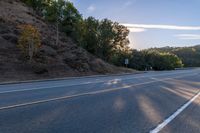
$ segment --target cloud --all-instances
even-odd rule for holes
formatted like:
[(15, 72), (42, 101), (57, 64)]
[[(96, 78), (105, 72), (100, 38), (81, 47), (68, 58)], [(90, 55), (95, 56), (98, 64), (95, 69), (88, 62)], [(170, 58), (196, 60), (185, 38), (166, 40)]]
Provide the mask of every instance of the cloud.
[(140, 32), (142, 32), (147, 30), (148, 29), (156, 29), (171, 30), (200, 30), (200, 26), (185, 26), (171, 25), (158, 25), (144, 24), (129, 24), (125, 23), (127, 24), (121, 24), (123, 25), (129, 28), (129, 29), (134, 28), (141, 28), (146, 29)]
[(93, 5), (91, 5), (87, 8), (87, 12), (90, 13), (96, 10), (96, 7)]
[(176, 37), (182, 40), (200, 40), (200, 34), (176, 34), (178, 35), (173, 35)]
[(147, 30), (143, 28), (142, 28), (127, 28), (131, 31), (129, 32), (143, 32)]

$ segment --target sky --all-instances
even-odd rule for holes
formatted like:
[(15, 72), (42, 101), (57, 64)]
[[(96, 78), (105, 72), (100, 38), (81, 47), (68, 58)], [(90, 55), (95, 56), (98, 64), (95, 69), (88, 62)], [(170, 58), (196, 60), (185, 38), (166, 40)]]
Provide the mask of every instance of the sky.
[(85, 19), (90, 15), (96, 18), (101, 19), (107, 18), (111, 20), (116, 21), (128, 27), (130, 31), (129, 40), (130, 38), (130, 46), (135, 49), (143, 49), (155, 47), (176, 46), (176, 47), (191, 46), (195, 45), (200, 44), (200, 0), (71, 0), (78, 9)]

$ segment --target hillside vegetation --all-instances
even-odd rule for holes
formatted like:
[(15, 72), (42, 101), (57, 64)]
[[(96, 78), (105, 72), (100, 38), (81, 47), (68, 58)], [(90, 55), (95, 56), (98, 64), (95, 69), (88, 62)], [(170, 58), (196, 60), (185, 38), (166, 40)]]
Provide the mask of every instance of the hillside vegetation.
[[(72, 25), (72, 31), (66, 32), (57, 32), (63, 29), (64, 30), (69, 28), (60, 28), (60, 22), (59, 24), (59, 28), (57, 31), (57, 26), (53, 19), (51, 21), (51, 14), (48, 19), (40, 15), (41, 12), (38, 7), (31, 7), (19, 0), (1, 0), (0, 3), (0, 73), (1, 75), (0, 80), (22, 80), (43, 78), (47, 78), (69, 76), (75, 76), (97, 74), (115, 73), (134, 72), (132, 70), (116, 67), (107, 63), (88, 52), (83, 48), (77, 45), (79, 40), (75, 40), (75, 34), (73, 39), (72, 36), (77, 30)], [(36, 47), (34, 39), (36, 34), (31, 35), (29, 34), (22, 34), (31, 31), (38, 31), (38, 37), (40, 38), (38, 48)], [(70, 18), (68, 22), (72, 23), (68, 25), (64, 25), (67, 27), (75, 23), (70, 21), (75, 19)], [(28, 28), (21, 28), (30, 24), (33, 29)], [(33, 59), (30, 61), (31, 54)], [(34, 53), (33, 49), (36, 49)], [(25, 43), (25, 47), (23, 43)]]
[(39, 1), (31, 0), (23, 0), (26, 4), (37, 10), (38, 15), (42, 16), (47, 21), (56, 24), (58, 30), (61, 29), (66, 35), (71, 37), (78, 45), (85, 49), (89, 52), (97, 57), (101, 58), (103, 60), (115, 65), (120, 66), (124, 66), (124, 61), (126, 58), (130, 59), (130, 63), (128, 67), (140, 70), (145, 70), (149, 68), (156, 70), (171, 70), (175, 68), (183, 66), (182, 62), (177, 56), (172, 53), (146, 50), (141, 52), (133, 50), (129, 47), (129, 38), (128, 40), (129, 31), (126, 27), (118, 23), (107, 19), (99, 20), (93, 17), (89, 17), (84, 19), (79, 12), (73, 5), (70, 1), (58, 0), (59, 1), (49, 0), (43, 0)]
[(154, 48), (154, 50), (156, 50), (160, 52), (166, 52), (174, 54), (178, 56), (182, 61), (185, 67), (200, 67), (200, 45), (195, 45), (197, 46), (187, 47), (168, 47), (158, 48)]
[(176, 68), (185, 67), (200, 67), (200, 45), (195, 45), (197, 46), (185, 47), (170, 47), (156, 48), (152, 48), (144, 50), (139, 51), (135, 50), (132, 50), (129, 54), (129, 58), (131, 59), (129, 67), (140, 70), (150, 69), (150, 67), (155, 70), (171, 70)]
[[(114, 22), (108, 19), (98, 20), (93, 17), (89, 17), (85, 19), (82, 16), (79, 12), (70, 1), (62, 0), (54, 1), (56, 0), (21, 0), (25, 3), (37, 11), (36, 13), (43, 18), (48, 22), (56, 25), (57, 30), (59, 30), (66, 34), (66, 36), (70, 37), (80, 46), (85, 49), (92, 54), (110, 63), (115, 63), (114, 60), (122, 53), (127, 53), (128, 50), (130, 50), (129, 45), (129, 38), (128, 40), (129, 31), (126, 26), (121, 25), (117, 22)], [(59, 36), (55, 34), (56, 38)]]
[(168, 52), (165, 52), (152, 49), (149, 49), (140, 51), (134, 50), (132, 50), (130, 54), (130, 67), (135, 69), (142, 70), (174, 70), (176, 68), (180, 68), (184, 66), (181, 59), (176, 55), (172, 53)]

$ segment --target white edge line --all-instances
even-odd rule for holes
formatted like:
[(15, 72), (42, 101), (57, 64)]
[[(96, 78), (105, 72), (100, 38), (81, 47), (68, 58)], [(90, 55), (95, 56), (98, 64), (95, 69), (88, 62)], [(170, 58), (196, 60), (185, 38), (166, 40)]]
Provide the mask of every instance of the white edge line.
[(182, 112), (195, 100), (200, 96), (200, 92), (199, 90), (198, 94), (197, 94), (189, 101), (182, 106), (174, 113), (169, 117), (166, 119), (154, 129), (149, 132), (151, 133), (158, 133), (159, 132), (167, 125), (174, 119)]

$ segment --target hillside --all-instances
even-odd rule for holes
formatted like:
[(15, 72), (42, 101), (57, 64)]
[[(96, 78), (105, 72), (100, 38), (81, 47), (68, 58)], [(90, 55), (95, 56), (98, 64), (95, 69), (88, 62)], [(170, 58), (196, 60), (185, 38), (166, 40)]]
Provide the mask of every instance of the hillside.
[[(1, 73), (0, 81), (15, 80), (40, 79), (38, 78), (51, 78), (69, 76), (76, 76), (85, 75), (100, 74), (115, 73), (134, 72), (132, 70), (121, 68), (116, 67), (105, 62), (99, 59), (92, 55), (82, 48), (78, 47), (72, 40), (63, 33), (59, 33), (60, 35), (59, 40), (59, 44), (55, 46), (55, 39), (56, 31), (55, 26), (47, 23), (40, 17), (36, 15), (32, 9), (28, 7), (23, 3), (18, 0), (1, 0), (0, 3), (0, 75)], [(18, 39), (21, 31), (18, 26), (23, 24), (30, 24), (35, 26), (39, 30), (41, 37), (42, 47), (40, 47), (39, 52), (34, 62), (31, 64), (22, 58), (21, 52), (17, 46)]]
[(185, 67), (200, 67), (200, 45), (195, 45), (197, 46), (185, 47), (171, 47), (155, 48), (150, 50), (156, 50), (160, 52), (165, 52), (172, 53), (178, 56), (182, 61)]

